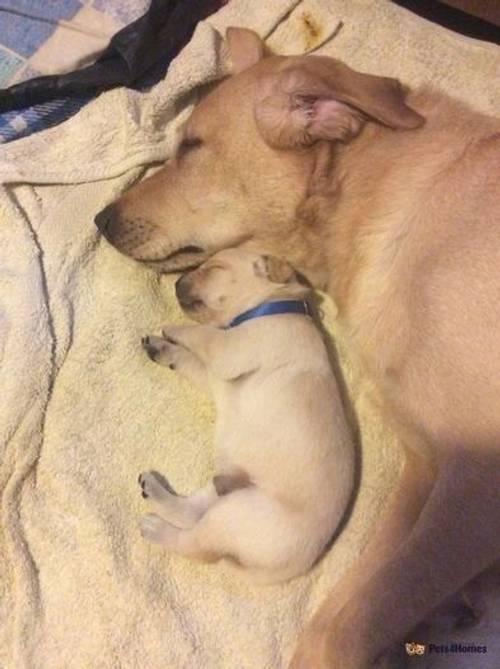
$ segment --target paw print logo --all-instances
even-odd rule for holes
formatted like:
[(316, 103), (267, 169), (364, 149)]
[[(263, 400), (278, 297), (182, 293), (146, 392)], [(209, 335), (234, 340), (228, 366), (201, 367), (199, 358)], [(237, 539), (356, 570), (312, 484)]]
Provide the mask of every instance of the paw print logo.
[(415, 642), (408, 642), (410, 643), (405, 643), (405, 648), (408, 655), (420, 655), (420, 656), (424, 655), (426, 648), (424, 644), (420, 644)]

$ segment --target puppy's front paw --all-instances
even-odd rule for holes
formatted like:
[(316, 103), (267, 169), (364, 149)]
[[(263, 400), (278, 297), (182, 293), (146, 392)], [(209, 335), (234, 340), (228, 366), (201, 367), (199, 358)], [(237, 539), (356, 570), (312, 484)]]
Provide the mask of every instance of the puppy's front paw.
[[(191, 349), (191, 344), (193, 341), (193, 335), (194, 335), (198, 335), (203, 328), (197, 324), (195, 325), (167, 325), (162, 328), (162, 332), (163, 338), (167, 340), (170, 343), (180, 345), (189, 349)], [(195, 336), (195, 341), (199, 338)]]
[(160, 337), (154, 336), (144, 336), (141, 341), (142, 346), (150, 359), (173, 370), (176, 369), (176, 364), (178, 356), (178, 346), (172, 342)]
[(168, 342), (172, 344), (179, 344), (179, 338), (182, 333), (182, 331), (186, 330), (186, 326), (167, 325), (162, 328), (162, 334), (164, 339)]

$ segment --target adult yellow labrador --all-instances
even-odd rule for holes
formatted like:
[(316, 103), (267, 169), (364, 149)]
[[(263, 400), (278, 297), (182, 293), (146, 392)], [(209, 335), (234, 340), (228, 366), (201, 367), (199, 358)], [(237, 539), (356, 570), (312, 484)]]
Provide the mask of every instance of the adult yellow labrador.
[(121, 251), (164, 272), (192, 266), (223, 247), (261, 248), (287, 259), (315, 285), (328, 289), (339, 309), (339, 316), (355, 354), (377, 387), (380, 406), (399, 433), (408, 458), (399, 487), (369, 546), (347, 577), (320, 608), (303, 635), (291, 665), (296, 669), (359, 669), (373, 666), (393, 643), (402, 641), (415, 625), (439, 603), (500, 557), (500, 120), (481, 115), (436, 91), (417, 90), (407, 95), (396, 80), (362, 74), (331, 58), (315, 56), (287, 57), (267, 56), (262, 41), (249, 30), (229, 29), (227, 36), (234, 72), (201, 101), (186, 124), (176, 157), (97, 216), (96, 223), (110, 242)]

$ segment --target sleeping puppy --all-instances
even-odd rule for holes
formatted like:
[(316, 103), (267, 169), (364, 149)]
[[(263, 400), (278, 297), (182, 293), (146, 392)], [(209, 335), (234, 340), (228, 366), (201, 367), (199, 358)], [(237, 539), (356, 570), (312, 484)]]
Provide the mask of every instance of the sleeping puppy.
[(181, 555), (205, 561), (228, 559), (255, 582), (268, 583), (283, 581), (305, 573), (318, 559), (343, 517), (353, 489), (354, 451), (338, 388), (321, 335), (309, 313), (306, 300), (310, 289), (301, 284), (290, 265), (276, 258), (236, 249), (227, 249), (216, 254), (197, 269), (183, 275), (176, 284), (176, 293), (184, 312), (200, 324), (164, 328), (163, 337), (145, 336), (142, 344), (152, 360), (184, 374), (198, 384), (211, 390), (217, 407), (216, 444), (216, 475), (206, 487), (186, 497), (177, 495), (161, 476), (151, 472), (140, 474), (139, 481), (144, 495), (153, 505), (155, 513), (142, 517), (140, 525), (143, 537)]

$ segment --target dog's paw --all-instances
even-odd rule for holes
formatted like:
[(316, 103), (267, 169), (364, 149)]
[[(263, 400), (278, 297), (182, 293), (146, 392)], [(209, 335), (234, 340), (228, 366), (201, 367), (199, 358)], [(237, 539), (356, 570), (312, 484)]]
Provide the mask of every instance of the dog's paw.
[(154, 543), (158, 543), (167, 546), (169, 546), (174, 537), (175, 533), (179, 531), (164, 519), (155, 514), (147, 514), (141, 518), (139, 524), (141, 536), (145, 539)]
[(160, 501), (164, 500), (166, 495), (176, 495), (175, 491), (167, 480), (157, 472), (149, 471), (147, 472), (143, 472), (139, 475), (138, 482), (141, 488), (143, 498)]
[(151, 360), (169, 368), (175, 370), (177, 367), (180, 355), (179, 347), (171, 341), (161, 337), (153, 336), (144, 336), (141, 341), (142, 346)]

